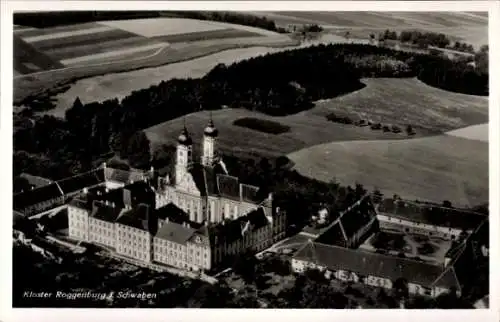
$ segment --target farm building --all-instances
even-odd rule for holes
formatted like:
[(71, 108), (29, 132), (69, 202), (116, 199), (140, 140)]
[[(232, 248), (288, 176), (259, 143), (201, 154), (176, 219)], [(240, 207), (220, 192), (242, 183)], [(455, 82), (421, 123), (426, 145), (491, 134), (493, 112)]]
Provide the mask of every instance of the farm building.
[(414, 233), (443, 238), (449, 240), (457, 240), (462, 232), (472, 233), (481, 223), (487, 219), (487, 216), (478, 213), (452, 208), (448, 208), (439, 206), (402, 200), (385, 199), (377, 208), (377, 217), (381, 228), (399, 230), (408, 233)]
[(316, 240), (317, 242), (351, 248), (357, 248), (370, 235), (378, 228), (376, 214), (370, 198), (365, 198), (351, 207), (340, 215), (327, 230), (322, 233)]
[(454, 290), (460, 296), (461, 285), (455, 273), (454, 265), (445, 266), (380, 254), (309, 241), (296, 254), (292, 260), (292, 268), (295, 273), (302, 273), (308, 269), (318, 269), (325, 272), (325, 276), (332, 276), (339, 280), (348, 281), (389, 289), (393, 288), (396, 283), (402, 282), (407, 285), (409, 293), (435, 297)]
[(105, 163), (100, 167), (90, 171), (57, 181), (52, 181), (43, 178), (35, 180), (41, 185), (36, 188), (16, 194), (13, 196), (13, 209), (27, 216), (34, 216), (57, 207), (62, 206), (72, 198), (91, 189), (102, 187), (111, 190), (121, 187), (130, 182), (147, 180), (151, 175), (150, 171), (145, 173), (136, 170), (126, 171), (107, 167)]

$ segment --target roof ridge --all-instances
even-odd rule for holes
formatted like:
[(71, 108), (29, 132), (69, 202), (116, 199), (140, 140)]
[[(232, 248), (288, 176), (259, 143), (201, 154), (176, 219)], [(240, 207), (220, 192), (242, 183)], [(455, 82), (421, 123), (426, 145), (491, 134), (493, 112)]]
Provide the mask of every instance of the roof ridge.
[(429, 266), (435, 267), (439, 267), (439, 265), (437, 265), (427, 262), (422, 262), (411, 258), (401, 257), (397, 257), (392, 255), (382, 254), (361, 249), (353, 249), (345, 247), (334, 245), (327, 244), (315, 241), (314, 242), (315, 244), (319, 244), (320, 245), (338, 249), (340, 249), (353, 253), (363, 253), (378, 257), (392, 259), (396, 259), (400, 261), (404, 261), (421, 264), (425, 264)]
[(62, 196), (66, 195), (65, 194), (61, 187), (60, 186), (58, 182), (59, 181), (55, 181), (53, 182), (57, 187)]

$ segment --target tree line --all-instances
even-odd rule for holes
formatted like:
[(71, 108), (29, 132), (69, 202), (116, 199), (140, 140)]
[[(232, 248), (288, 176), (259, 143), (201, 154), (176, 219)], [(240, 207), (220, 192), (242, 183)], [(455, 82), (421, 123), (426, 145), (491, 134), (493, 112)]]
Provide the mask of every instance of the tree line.
[[(474, 47), (470, 44), (458, 41), (453, 41), (446, 35), (442, 33), (428, 32), (423, 32), (415, 30), (404, 30), (398, 33), (398, 32), (386, 29), (383, 33), (379, 34), (378, 41), (392, 40), (396, 40), (401, 42), (418, 46), (420, 48), (428, 48), (429, 46), (433, 46), (441, 48), (448, 48), (460, 51), (472, 53), (474, 52)], [(374, 39), (374, 36), (370, 37)]]

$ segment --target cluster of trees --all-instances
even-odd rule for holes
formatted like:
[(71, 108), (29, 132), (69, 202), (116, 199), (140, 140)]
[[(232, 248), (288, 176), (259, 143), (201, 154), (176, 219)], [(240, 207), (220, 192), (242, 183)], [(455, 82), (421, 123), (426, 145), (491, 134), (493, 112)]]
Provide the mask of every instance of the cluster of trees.
[(320, 27), (322, 26), (315, 24), (311, 24), (313, 25), (304, 25), (302, 29), (302, 32), (307, 33), (307, 32), (316, 33), (321, 32), (323, 31), (323, 27)]
[[(185, 305), (197, 289), (201, 288), (205, 283), (198, 280), (191, 280), (165, 273), (158, 273), (145, 269), (137, 268), (130, 271), (123, 270), (123, 264), (113, 260), (103, 258), (92, 254), (76, 255), (70, 252), (65, 252), (61, 263), (43, 256), (25, 245), (14, 245), (13, 250), (13, 305), (17, 307), (100, 307), (177, 307)], [(57, 291), (68, 292), (84, 292), (88, 290), (95, 293), (109, 294), (115, 292), (114, 300), (85, 298), (75, 300), (54, 297)], [(130, 291), (136, 293), (143, 292), (157, 294), (156, 298), (140, 300), (128, 298), (119, 298), (115, 295), (119, 291)], [(54, 296), (47, 298), (35, 298), (23, 296), (26, 290), (52, 292)]]
[[(474, 52), (474, 48), (472, 45), (462, 42), (457, 41), (451, 46), (452, 42), (449, 37), (442, 33), (428, 32), (423, 32), (415, 30), (405, 30), (400, 32), (399, 35), (396, 31), (386, 30), (384, 32), (379, 34), (379, 41), (391, 40), (414, 45), (418, 46), (420, 48), (428, 48), (429, 46), (433, 46), (441, 48), (450, 48), (452, 49), (471, 53)], [(369, 36), (373, 39), (375, 37), (373, 34)]]
[[(333, 112), (326, 115), (326, 119), (332, 122), (344, 124), (352, 124), (356, 126), (362, 127), (369, 126), (373, 130), (383, 130), (384, 132), (401, 133), (402, 131), (400, 127), (396, 125), (388, 126), (390, 125), (384, 125), (380, 123), (375, 123), (361, 119), (355, 121), (348, 116), (339, 116)], [(405, 131), (408, 136), (412, 136), (416, 134), (416, 133), (411, 125), (406, 125)]]

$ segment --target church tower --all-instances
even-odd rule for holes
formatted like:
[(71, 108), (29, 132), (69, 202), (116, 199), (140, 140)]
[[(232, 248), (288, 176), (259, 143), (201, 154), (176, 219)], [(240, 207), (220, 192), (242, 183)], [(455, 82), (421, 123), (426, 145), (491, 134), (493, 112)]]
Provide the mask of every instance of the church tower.
[(193, 143), (191, 138), (187, 130), (185, 124), (181, 133), (178, 138), (177, 151), (176, 155), (175, 176), (175, 180), (176, 184), (179, 184), (187, 173), (189, 168), (192, 164), (192, 160), (193, 156), (192, 157), (193, 150), (192, 152)]
[(205, 166), (213, 166), (216, 161), (217, 157), (216, 148), (216, 140), (218, 135), (218, 131), (214, 126), (211, 113), (210, 114), (210, 118), (209, 122), (207, 126), (204, 130), (203, 144), (202, 165)]

